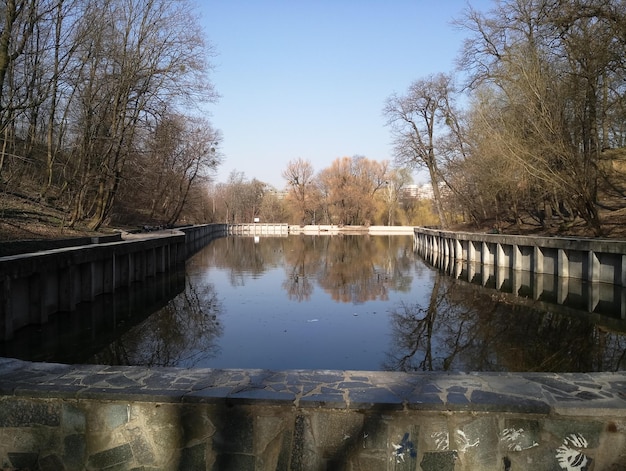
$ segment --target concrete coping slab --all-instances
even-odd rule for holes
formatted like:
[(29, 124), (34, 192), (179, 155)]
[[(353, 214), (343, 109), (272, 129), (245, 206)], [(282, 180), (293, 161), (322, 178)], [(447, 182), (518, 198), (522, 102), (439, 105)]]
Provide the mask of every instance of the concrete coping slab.
[(416, 373), (358, 371), (306, 370), (272, 371), (268, 370), (155, 368), (138, 367), (36, 363), (0, 357), (0, 394), (8, 396), (179, 403), (208, 403), (286, 405), (301, 407), (358, 410), (410, 410), (508, 412), (532, 414), (564, 414), (568, 415), (626, 417), (626, 373), (482, 373), (438, 372)]

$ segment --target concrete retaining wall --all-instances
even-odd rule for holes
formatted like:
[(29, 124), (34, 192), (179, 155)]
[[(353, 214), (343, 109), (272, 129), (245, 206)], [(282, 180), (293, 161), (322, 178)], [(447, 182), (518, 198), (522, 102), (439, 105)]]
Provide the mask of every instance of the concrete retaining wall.
[(471, 270), (474, 263), (521, 271), (529, 271), (535, 273), (582, 279), (591, 282), (600, 282), (626, 286), (626, 241), (587, 239), (537, 237), (478, 233), (450, 232), (415, 227), (415, 245), (417, 252), (436, 265), (446, 260), (453, 262), (462, 262), (461, 269)]
[(206, 244), (212, 238), (225, 235), (226, 225), (206, 225), (142, 234), (129, 234), (122, 240), (78, 246), (73, 246), (5, 257), (0, 257), (0, 339), (9, 340), (16, 330), (30, 324), (41, 324), (47, 322), (49, 316), (60, 311), (73, 311), (78, 303), (91, 301), (100, 294), (111, 293), (120, 288), (170, 270), (184, 263), (189, 254)]
[(81, 366), (28, 363), (5, 359), (0, 361), (0, 465), (5, 469), (54, 470), (231, 470), (244, 471), (277, 470), (443, 471), (588, 470), (617, 470), (626, 468), (626, 377), (622, 374), (474, 374), (452, 373), (411, 374), (386, 372), (226, 370)]

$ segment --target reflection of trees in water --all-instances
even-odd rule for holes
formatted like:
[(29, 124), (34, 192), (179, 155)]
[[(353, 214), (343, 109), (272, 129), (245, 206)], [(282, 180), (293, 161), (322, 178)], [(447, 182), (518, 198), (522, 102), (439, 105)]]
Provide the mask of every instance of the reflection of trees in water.
[(271, 268), (279, 266), (285, 250), (284, 246), (289, 238), (263, 238), (262, 242), (258, 243), (251, 237), (242, 237), (237, 236), (221, 238), (213, 241), (210, 246), (204, 249), (195, 257), (188, 262), (188, 266), (195, 264), (205, 267), (212, 266), (229, 270), (231, 285), (236, 286), (243, 286), (247, 275), (259, 275)]
[(284, 254), (286, 277), (282, 284), (283, 289), (287, 292), (288, 298), (299, 302), (309, 300), (314, 288), (314, 284), (315, 274), (318, 270), (321, 262), (321, 252), (328, 244), (330, 237), (290, 237), (290, 241)]
[(411, 246), (404, 237), (394, 236), (378, 236), (349, 235), (345, 236), (330, 237), (325, 251), (319, 255), (323, 257), (316, 274), (319, 285), (330, 294), (334, 301), (360, 303), (373, 300), (387, 300), (389, 290), (407, 292), (410, 288), (412, 278), (409, 274), (413, 259)]
[(536, 371), (569, 372), (612, 371), (626, 368), (626, 335), (606, 332), (585, 318), (545, 312), (507, 303), (504, 298), (478, 287), (437, 274), (428, 306), (401, 305), (390, 314), (395, 343), (383, 368), (389, 370), (413, 371), (448, 370), (483, 371)]
[(214, 357), (218, 352), (216, 341), (222, 334), (222, 328), (218, 318), (222, 308), (212, 285), (201, 284), (199, 288), (187, 277), (185, 291), (173, 299), (162, 309), (151, 316), (145, 321), (128, 332), (92, 358), (88, 362), (115, 365), (169, 366), (191, 367), (206, 359)]
[(389, 290), (406, 292), (410, 290), (412, 279), (411, 272), (415, 267), (411, 236), (369, 236), (365, 235), (315, 236), (270, 237), (261, 239), (256, 245), (253, 238), (233, 237), (215, 240), (210, 248), (201, 252), (203, 259), (192, 260), (193, 263), (230, 269), (230, 282), (235, 286), (242, 286), (246, 276), (259, 274), (284, 263), (286, 275), (282, 285), (291, 300), (304, 301), (309, 299), (314, 289), (315, 279), (320, 287), (329, 293), (334, 301), (360, 303), (371, 300), (387, 300)]

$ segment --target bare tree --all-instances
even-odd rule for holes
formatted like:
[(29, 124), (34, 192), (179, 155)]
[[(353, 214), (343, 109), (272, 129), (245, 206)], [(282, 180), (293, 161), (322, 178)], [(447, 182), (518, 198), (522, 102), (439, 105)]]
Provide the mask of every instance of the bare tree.
[(163, 0), (154, 0), (147, 2), (101, 0), (87, 4), (83, 34), (89, 39), (81, 49), (82, 67), (73, 84), (78, 91), (81, 105), (80, 114), (81, 130), (77, 145), (76, 164), (78, 186), (75, 190), (73, 221), (88, 217), (91, 228), (98, 228), (109, 214), (128, 160), (139, 149), (137, 140), (139, 125), (163, 115), (167, 107), (192, 97), (210, 99), (214, 97), (209, 81), (205, 81), (207, 49), (194, 19), (187, 10), (185, 2), (174, 3)]
[(502, 158), (516, 162), (514, 167), (522, 169), (529, 187), (540, 191), (547, 218), (565, 205), (582, 218), (597, 236), (603, 232), (597, 205), (598, 179), (598, 163), (602, 145), (621, 141), (611, 138), (611, 112), (621, 100), (613, 87), (624, 76), (624, 47), (623, 26), (625, 17), (623, 4), (601, 0), (564, 0), (557, 2), (542, 0), (505, 0), (486, 15), (469, 9), (460, 23), (474, 34), (465, 42), (459, 65), (471, 72), (469, 86), (473, 88), (492, 88), (497, 100), (491, 116), (489, 138), (501, 142)]
[(148, 155), (150, 164), (155, 166), (157, 170), (156, 174), (146, 172), (146, 178), (155, 177), (152, 181), (147, 181), (145, 185), (152, 195), (151, 218), (155, 216), (158, 208), (164, 222), (169, 225), (177, 222), (184, 208), (192, 186), (199, 181), (209, 177), (209, 172), (215, 169), (220, 163), (220, 156), (216, 149), (220, 138), (219, 133), (215, 131), (207, 120), (202, 118), (191, 118), (180, 115), (174, 115), (162, 121), (157, 129), (153, 149)]
[(300, 224), (304, 224), (311, 219), (311, 213), (313, 212), (315, 204), (315, 190), (314, 179), (315, 173), (312, 165), (310, 161), (299, 158), (289, 162), (286, 169), (282, 171), (282, 176), (287, 182), (289, 190), (287, 197), (287, 201), (295, 210)]
[(433, 190), (434, 200), (441, 227), (446, 227), (448, 223), (442, 200), (440, 185), (443, 181), (440, 157), (438, 153), (440, 146), (437, 138), (448, 132), (446, 128), (456, 121), (455, 113), (452, 107), (452, 94), (455, 92), (451, 76), (443, 74), (438, 74), (413, 82), (405, 95), (394, 94), (388, 98), (383, 111), (394, 137), (396, 160), (399, 165), (406, 165), (417, 169), (424, 168), (428, 171)]
[(385, 204), (386, 214), (386, 224), (390, 226), (395, 225), (396, 221), (396, 216), (399, 210), (403, 188), (411, 181), (411, 176), (407, 168), (399, 168), (397, 169), (392, 169), (388, 172), (387, 177), (382, 195)]

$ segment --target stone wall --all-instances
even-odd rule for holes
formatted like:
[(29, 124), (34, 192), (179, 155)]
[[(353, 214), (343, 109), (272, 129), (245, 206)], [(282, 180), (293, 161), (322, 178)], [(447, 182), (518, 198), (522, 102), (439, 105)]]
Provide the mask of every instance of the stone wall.
[(5, 359), (0, 360), (0, 468), (5, 469), (52, 470), (350, 470), (373, 471), (390, 470), (458, 471), (507, 470), (615, 470), (626, 469), (626, 374), (487, 374), (435, 373), (413, 374), (385, 372), (224, 370), (53, 365)]

